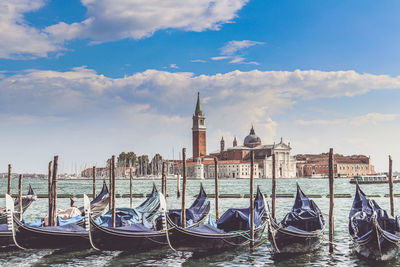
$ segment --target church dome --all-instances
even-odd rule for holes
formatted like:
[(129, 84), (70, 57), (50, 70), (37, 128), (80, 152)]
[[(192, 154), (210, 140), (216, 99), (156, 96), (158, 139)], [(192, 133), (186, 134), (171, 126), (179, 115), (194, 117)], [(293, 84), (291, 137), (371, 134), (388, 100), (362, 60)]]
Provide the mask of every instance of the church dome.
[(261, 139), (256, 135), (253, 127), (252, 127), (248, 136), (245, 137), (244, 142), (244, 146), (252, 148), (256, 147), (260, 145), (261, 145)]

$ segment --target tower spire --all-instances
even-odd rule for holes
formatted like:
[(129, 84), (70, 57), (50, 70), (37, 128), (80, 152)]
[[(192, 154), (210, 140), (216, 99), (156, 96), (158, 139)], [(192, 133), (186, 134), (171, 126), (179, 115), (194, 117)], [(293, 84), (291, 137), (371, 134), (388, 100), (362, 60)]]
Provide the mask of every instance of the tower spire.
[(202, 111), (203, 113), (200, 101), (200, 93), (198, 92), (197, 102), (195, 111), (195, 115), (202, 115)]

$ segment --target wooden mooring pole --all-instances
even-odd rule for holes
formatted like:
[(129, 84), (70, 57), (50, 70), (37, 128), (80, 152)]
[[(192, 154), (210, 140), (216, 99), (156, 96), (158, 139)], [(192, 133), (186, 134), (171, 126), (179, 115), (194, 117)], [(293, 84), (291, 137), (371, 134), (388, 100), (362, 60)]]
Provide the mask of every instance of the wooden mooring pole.
[(329, 220), (329, 252), (333, 254), (334, 248), (334, 161), (333, 148), (330, 148), (329, 155), (329, 185), (330, 199)]
[(182, 151), (182, 155), (183, 171), (182, 169), (183, 176), (182, 195), (182, 203), (181, 214), (182, 224), (181, 224), (183, 228), (186, 228), (186, 211), (185, 206), (186, 188), (186, 184), (187, 180), (186, 173), (186, 148), (183, 148)]
[(97, 198), (96, 197), (96, 168), (94, 165), (92, 170), (93, 174), (93, 199)]
[(219, 218), (219, 194), (218, 177), (218, 162), (217, 158), (214, 158), (215, 177), (215, 212), (216, 220), (220, 219)]
[(53, 212), (52, 207), (53, 209), (52, 191), (52, 161), (50, 161), (48, 167), (48, 224), (49, 226), (53, 226), (53, 219), (52, 221), (53, 216)]
[(254, 249), (254, 152), (253, 149), (250, 153), (250, 240), (250, 251), (253, 251)]
[(389, 154), (389, 187), (390, 200), (390, 204), (391, 216), (395, 217), (394, 216), (394, 201), (393, 184), (392, 167), (392, 158)]
[(112, 195), (112, 227), (116, 228), (116, 209), (115, 188), (116, 183), (115, 172), (115, 157), (113, 154), (112, 159)]
[(130, 201), (130, 208), (134, 207), (133, 206), (132, 197), (132, 184), (133, 180), (132, 182), (133, 177), (132, 173), (132, 169), (130, 169), (130, 195), (129, 193)]
[(272, 218), (275, 219), (276, 213), (275, 214), (276, 208), (276, 156), (274, 152), (272, 155), (272, 197)]
[(57, 191), (58, 165), (58, 156), (54, 156), (53, 162), (52, 179), (52, 191), (53, 195), (52, 198), (53, 202), (52, 213), (53, 226), (57, 226)]
[(19, 176), (18, 197), (18, 203), (19, 217), (20, 222), (22, 219), (22, 212), (23, 214), (22, 207), (22, 174), (19, 175)]
[(112, 199), (113, 201), (112, 194), (113, 190), (112, 189), (112, 160), (110, 157), (109, 162), (109, 191), (110, 189), (109, 194), (109, 210), (112, 210)]
[(8, 181), (7, 194), (10, 195), (11, 195), (11, 176), (12, 178), (11, 171), (12, 169), (11, 164), (8, 164)]
[(166, 186), (166, 163), (167, 162), (163, 161), (162, 166), (162, 194), (165, 196), (163, 197), (167, 197)]
[(178, 172), (177, 179), (177, 198), (180, 198), (180, 175)]

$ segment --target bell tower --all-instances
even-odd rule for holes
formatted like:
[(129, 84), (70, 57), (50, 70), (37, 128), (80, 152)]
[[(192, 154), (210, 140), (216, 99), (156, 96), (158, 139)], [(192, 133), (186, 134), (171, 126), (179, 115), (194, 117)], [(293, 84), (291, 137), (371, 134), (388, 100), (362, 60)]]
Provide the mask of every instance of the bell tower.
[(206, 134), (205, 117), (203, 113), (200, 101), (200, 93), (198, 93), (197, 102), (195, 112), (192, 119), (193, 119), (192, 135), (193, 147), (193, 161), (195, 161), (199, 158), (206, 155)]

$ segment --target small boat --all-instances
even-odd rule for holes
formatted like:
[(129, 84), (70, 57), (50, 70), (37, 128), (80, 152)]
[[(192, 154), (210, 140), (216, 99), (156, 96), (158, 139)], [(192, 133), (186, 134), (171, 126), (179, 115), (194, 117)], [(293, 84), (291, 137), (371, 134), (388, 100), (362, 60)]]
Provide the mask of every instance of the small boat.
[(400, 230), (399, 221), (398, 217), (394, 218), (388, 214), (386, 210), (384, 210), (373, 200), (368, 199), (357, 183), (356, 192), (351, 210), (349, 216), (349, 232), (353, 245), (354, 251), (359, 255), (367, 259), (377, 261), (384, 261), (394, 259), (399, 252), (400, 238), (399, 234)]
[(320, 247), (323, 237), (323, 232), (325, 224), (324, 219), (320, 210), (313, 200), (310, 200), (302, 191), (299, 185), (297, 183), (297, 195), (291, 212), (287, 214), (279, 224), (270, 215), (268, 209), (268, 219), (269, 223), (268, 228), (268, 233), (270, 241), (272, 245), (275, 256), (282, 254), (307, 253), (315, 250)]
[[(175, 249), (181, 251), (188, 251), (196, 253), (214, 253), (241, 248), (245, 246), (249, 246), (250, 241), (250, 208), (237, 209), (233, 208), (229, 209), (215, 222), (211, 220), (205, 225), (188, 228), (183, 228), (177, 225), (167, 216), (168, 223), (174, 226), (170, 231), (170, 235), (171, 246)], [(264, 231), (266, 225), (265, 208), (265, 200), (258, 186), (256, 197), (254, 200), (254, 213), (255, 217), (254, 241), (260, 240)]]
[[(389, 180), (386, 174), (369, 174), (371, 175), (354, 176), (350, 181), (351, 184), (384, 184), (389, 182)], [(400, 183), (400, 179), (396, 176), (393, 176), (393, 183)]]
[[(36, 225), (32, 224), (30, 225), (19, 220), (15, 213), (9, 217), (13, 219), (8, 222), (8, 228), (12, 230), (11, 232), (14, 243), (17, 247), (25, 249), (48, 249), (69, 248), (74, 249), (89, 248), (90, 244), (87, 230), (82, 226), (84, 223), (82, 216), (77, 216), (67, 220), (61, 220), (58, 216), (58, 226), (43, 226), (43, 218)], [(108, 202), (108, 188), (104, 182), (102, 191), (91, 203), (97, 214), (107, 206)], [(15, 210), (8, 207), (7, 208), (10, 212)]]
[[(28, 207), (37, 199), (37, 197), (32, 188), (30, 184), (29, 187), (27, 195), (23, 196), (22, 197), (22, 209), (24, 213)], [(0, 208), (0, 225), (2, 224), (6, 224), (7, 222), (7, 216), (6, 207), (2, 207), (4, 208)], [(16, 214), (18, 217), (19, 215), (18, 206), (19, 208), (18, 197), (17, 199), (16, 197), (14, 206), (15, 204), (14, 210), (17, 211)]]
[[(161, 212), (160, 218), (158, 216), (152, 224), (148, 220), (150, 217), (145, 214), (142, 215), (142, 221), (128, 225), (119, 224), (117, 227), (103, 226), (98, 224), (92, 217), (88, 218), (90, 222), (90, 239), (93, 248), (100, 250), (114, 250), (143, 251), (151, 250), (157, 248), (168, 246), (169, 242), (169, 233), (171, 229), (167, 223), (168, 213), (174, 218), (179, 212), (172, 211), (167, 213), (165, 203), (164, 196), (156, 191), (154, 192), (152, 197), (157, 196), (160, 202)], [(191, 226), (196, 226), (205, 218), (209, 211), (209, 206), (210, 204), (202, 186), (201, 187), (200, 192), (193, 204), (186, 212), (190, 214)]]
[[(204, 220), (208, 214), (210, 209), (210, 202), (204, 189), (202, 183), (200, 183), (200, 191), (196, 199), (189, 208), (186, 209), (186, 227), (195, 227), (201, 224)], [(169, 226), (181, 226), (182, 224), (181, 214), (182, 210), (180, 209), (172, 209), (167, 212), (168, 221), (173, 223)], [(156, 229), (162, 229), (162, 218), (160, 215), (156, 220)]]

